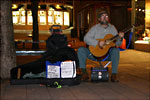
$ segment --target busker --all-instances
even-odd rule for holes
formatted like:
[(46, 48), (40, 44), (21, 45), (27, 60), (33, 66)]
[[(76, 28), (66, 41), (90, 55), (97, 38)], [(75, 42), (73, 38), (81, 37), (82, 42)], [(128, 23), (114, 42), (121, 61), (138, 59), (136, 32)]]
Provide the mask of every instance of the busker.
[[(118, 33), (117, 30), (114, 25), (110, 24), (109, 21), (109, 16), (107, 11), (106, 10), (102, 10), (102, 12), (101, 10), (98, 16), (98, 19), (99, 23), (93, 26), (87, 33), (84, 38), (84, 42), (88, 45), (90, 46), (91, 45), (95, 47), (96, 47), (98, 44), (99, 48), (103, 48), (103, 47), (106, 43), (107, 42), (103, 40), (101, 41), (96, 40), (99, 39), (103, 39), (106, 35), (111, 34), (114, 36), (118, 34), (119, 36), (118, 37), (116, 40), (115, 45), (111, 50), (109, 53), (110, 56), (109, 56), (107, 60), (110, 61), (112, 61), (112, 70), (111, 81), (114, 82), (118, 82), (119, 80), (117, 79), (118, 67), (120, 56), (120, 50), (116, 47), (118, 47), (122, 44), (123, 36), (124, 38), (124, 34), (125, 33), (121, 32)], [(78, 50), (78, 52), (79, 66), (81, 68), (82, 72), (82, 80), (86, 80), (88, 79), (88, 75), (86, 71), (86, 59), (88, 58), (90, 59), (89, 55), (91, 54), (91, 53), (88, 48), (82, 47), (81, 46)]]

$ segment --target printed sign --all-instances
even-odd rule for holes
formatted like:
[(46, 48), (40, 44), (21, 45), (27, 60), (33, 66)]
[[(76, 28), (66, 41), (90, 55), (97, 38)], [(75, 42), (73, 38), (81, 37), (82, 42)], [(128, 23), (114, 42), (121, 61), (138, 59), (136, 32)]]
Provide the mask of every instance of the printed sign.
[(47, 78), (72, 78), (76, 77), (76, 66), (75, 61), (67, 61), (61, 62), (51, 63), (48, 61), (46, 61), (46, 68), (47, 76), (46, 74)]

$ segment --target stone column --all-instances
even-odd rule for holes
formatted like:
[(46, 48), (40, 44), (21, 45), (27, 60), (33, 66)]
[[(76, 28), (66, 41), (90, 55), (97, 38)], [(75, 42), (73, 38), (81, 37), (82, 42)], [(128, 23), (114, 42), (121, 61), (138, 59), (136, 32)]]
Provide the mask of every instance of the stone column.
[(10, 0), (11, 1), (7, 0), (6, 0), (4, 1), (0, 1), (0, 19), (1, 17), (0, 23), (2, 24), (0, 28), (1, 28), (0, 35), (0, 47), (1, 51), (0, 56), (0, 77), (3, 78), (10, 78), (10, 70), (14, 67), (16, 67), (16, 55), (15, 51), (14, 34), (13, 29), (12, 12), (12, 1)]

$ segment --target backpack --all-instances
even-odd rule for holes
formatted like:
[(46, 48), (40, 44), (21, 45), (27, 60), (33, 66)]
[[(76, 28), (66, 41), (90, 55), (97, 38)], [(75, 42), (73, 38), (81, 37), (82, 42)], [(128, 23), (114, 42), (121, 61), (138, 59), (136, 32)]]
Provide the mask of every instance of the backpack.
[(62, 48), (64, 48), (68, 46), (67, 37), (65, 35), (61, 34), (52, 34), (46, 41), (46, 45), (47, 49), (56, 50)]

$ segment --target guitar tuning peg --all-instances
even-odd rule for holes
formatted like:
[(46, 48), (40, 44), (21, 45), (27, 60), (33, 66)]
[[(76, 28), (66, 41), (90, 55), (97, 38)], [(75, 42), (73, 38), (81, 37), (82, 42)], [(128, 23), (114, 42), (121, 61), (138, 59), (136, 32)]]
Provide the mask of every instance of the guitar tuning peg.
[(131, 32), (133, 32), (135, 27), (134, 24), (132, 28), (131, 27)]

